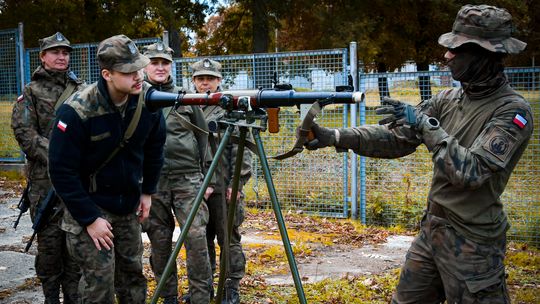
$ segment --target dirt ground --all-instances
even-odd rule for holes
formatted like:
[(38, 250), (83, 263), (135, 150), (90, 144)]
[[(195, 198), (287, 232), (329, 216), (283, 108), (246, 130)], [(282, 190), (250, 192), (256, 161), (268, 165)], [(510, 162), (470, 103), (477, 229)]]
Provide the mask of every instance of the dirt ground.
[[(348, 275), (365, 274), (376, 274), (399, 267), (404, 259), (406, 251), (412, 240), (413, 236), (391, 235), (379, 241), (365, 240), (354, 240), (355, 236), (345, 232), (338, 231), (329, 245), (318, 241), (313, 243), (309, 237), (304, 241), (309, 244), (310, 254), (298, 254), (296, 259), (299, 273), (304, 283), (312, 283), (328, 278), (340, 278)], [(28, 253), (24, 253), (25, 244), (32, 232), (28, 212), (23, 216), (16, 231), (12, 227), (18, 213), (16, 208), (17, 200), (15, 191), (3, 188), (0, 193), (0, 303), (20, 304), (25, 303), (42, 303), (43, 299), (38, 281), (35, 277), (35, 270), (33, 264), (35, 252), (35, 243)], [(243, 232), (243, 242), (248, 260), (258, 258), (260, 253), (257, 248), (270, 245), (283, 246), (271, 213), (262, 213), (254, 215), (248, 215)], [(289, 271), (265, 274), (257, 278), (268, 285), (274, 285), (293, 284), (292, 276)], [(286, 224), (292, 235), (291, 239), (295, 248), (302, 238), (295, 233), (297, 227), (303, 224), (294, 221), (288, 223), (286, 215)], [(356, 242), (356, 246), (351, 246), (351, 242)], [(148, 263), (146, 256), (144, 262)], [(329, 229), (335, 229), (329, 225)]]

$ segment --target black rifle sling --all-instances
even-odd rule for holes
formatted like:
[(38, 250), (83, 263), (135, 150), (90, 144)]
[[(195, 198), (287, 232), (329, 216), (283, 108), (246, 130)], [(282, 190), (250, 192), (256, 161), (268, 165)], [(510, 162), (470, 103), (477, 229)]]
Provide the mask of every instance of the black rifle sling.
[(323, 106), (317, 101), (313, 104), (304, 118), (298, 130), (298, 136), (294, 145), (292, 149), (289, 151), (272, 157), (273, 159), (282, 160), (293, 156), (303, 151), (304, 149), (303, 145), (308, 141), (308, 136), (312, 126), (314, 120), (317, 115), (321, 110)]
[(144, 101), (144, 94), (141, 92), (139, 95), (137, 106), (135, 112), (125, 133), (124, 134), (123, 138), (119, 144), (111, 153), (108, 157), (89, 177), (90, 181), (89, 190), (90, 193), (93, 193), (97, 191), (97, 186), (96, 177), (99, 171), (104, 168), (109, 161), (126, 145), (133, 134), (139, 122), (141, 114)]

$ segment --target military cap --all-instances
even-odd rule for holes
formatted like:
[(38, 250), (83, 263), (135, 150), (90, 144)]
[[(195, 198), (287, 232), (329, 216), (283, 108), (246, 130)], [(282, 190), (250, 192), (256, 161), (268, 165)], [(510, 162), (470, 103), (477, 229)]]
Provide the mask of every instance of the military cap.
[(172, 56), (174, 52), (171, 48), (165, 45), (161, 42), (159, 42), (149, 45), (143, 47), (143, 55), (151, 59), (156, 58), (161, 58), (169, 61), (172, 62)]
[(40, 51), (44, 51), (52, 48), (61, 47), (67, 48), (71, 52), (72, 48), (69, 40), (63, 36), (63, 34), (59, 32), (56, 33), (46, 38), (39, 39), (40, 49)]
[(97, 56), (98, 63), (101, 69), (107, 69), (125, 73), (131, 73), (144, 68), (150, 61), (147, 57), (141, 54), (133, 41), (125, 35), (115, 35), (104, 40), (98, 45)]
[(443, 34), (439, 38), (438, 43), (443, 46), (451, 49), (456, 48), (466, 43), (474, 43), (489, 51), (499, 53), (517, 54), (526, 48), (527, 43), (511, 37), (514, 30), (512, 22), (512, 17), (507, 10), (487, 5), (465, 5), (458, 12), (451, 32)]
[(196, 62), (191, 65), (191, 68), (193, 72), (192, 77), (198, 76), (201, 75), (208, 75), (217, 77), (222, 78), (221, 69), (221, 64), (218, 62), (207, 58)]

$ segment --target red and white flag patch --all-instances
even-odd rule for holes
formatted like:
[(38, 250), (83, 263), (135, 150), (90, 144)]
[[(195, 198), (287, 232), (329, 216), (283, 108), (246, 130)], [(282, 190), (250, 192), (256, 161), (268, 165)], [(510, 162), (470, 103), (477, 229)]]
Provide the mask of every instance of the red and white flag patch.
[(19, 97), (18, 95), (17, 102), (20, 102), (24, 100), (24, 96), (23, 95), (20, 95)]
[(58, 129), (59, 129), (63, 132), (65, 132), (67, 128), (67, 124), (60, 120), (59, 121), (57, 125)]
[(526, 125), (528, 122), (524, 117), (517, 113), (513, 119), (513, 123), (517, 125), (519, 128), (523, 129)]

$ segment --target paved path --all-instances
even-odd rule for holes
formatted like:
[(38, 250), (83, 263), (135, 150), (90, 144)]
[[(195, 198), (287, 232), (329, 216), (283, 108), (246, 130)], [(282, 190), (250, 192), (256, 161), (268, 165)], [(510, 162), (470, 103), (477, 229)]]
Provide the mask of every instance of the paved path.
[[(16, 208), (17, 200), (0, 198), (0, 304), (42, 303), (43, 299), (40, 286), (34, 286), (30, 283), (30, 288), (22, 289), (26, 281), (35, 279), (34, 257), (36, 251), (34, 243), (28, 254), (23, 252), (27, 240), (32, 234), (30, 218), (27, 212), (22, 218), (16, 231), (12, 227), (19, 212)], [(404, 236), (394, 236), (389, 238), (386, 243), (375, 246), (368, 246), (361, 248), (352, 248), (345, 246), (333, 246), (320, 249), (315, 257), (310, 258), (298, 264), (298, 271), (304, 283), (316, 282), (329, 277), (341, 277), (347, 274), (374, 274), (398, 267), (403, 262), (406, 251), (412, 241), (412, 237)], [(282, 244), (280, 240), (268, 240), (255, 233), (243, 235), (243, 243), (269, 244), (277, 245)], [(290, 274), (265, 277), (267, 284), (293, 284), (292, 278)], [(180, 230), (176, 229), (173, 239), (177, 240)], [(143, 233), (143, 241), (148, 242), (147, 235)], [(6, 197), (5, 193), (0, 190), (0, 196)]]

